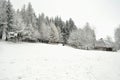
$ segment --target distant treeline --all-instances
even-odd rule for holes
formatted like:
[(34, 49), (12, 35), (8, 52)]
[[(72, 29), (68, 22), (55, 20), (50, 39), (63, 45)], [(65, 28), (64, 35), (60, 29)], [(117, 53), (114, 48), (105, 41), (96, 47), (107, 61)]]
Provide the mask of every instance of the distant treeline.
[[(2, 40), (11, 41), (20, 42), (18, 41), (36, 42), (53, 43), (61, 43), (64, 45), (70, 45), (77, 48), (81, 48), (85, 49), (86, 47), (92, 49), (94, 48), (96, 40), (96, 37), (94, 29), (91, 28), (89, 24), (90, 23), (86, 23), (86, 24), (83, 29), (78, 29), (74, 22), (71, 18), (66, 21), (64, 21), (61, 19), (62, 18), (57, 16), (54, 18), (49, 18), (49, 17), (44, 15), (44, 13), (40, 14), (37, 16), (34, 11), (30, 2), (27, 7), (25, 4), (22, 8), (15, 11), (12, 6), (11, 2), (8, 0), (9, 1), (4, 0), (0, 0), (0, 39)], [(120, 41), (119, 39), (118, 41)]]

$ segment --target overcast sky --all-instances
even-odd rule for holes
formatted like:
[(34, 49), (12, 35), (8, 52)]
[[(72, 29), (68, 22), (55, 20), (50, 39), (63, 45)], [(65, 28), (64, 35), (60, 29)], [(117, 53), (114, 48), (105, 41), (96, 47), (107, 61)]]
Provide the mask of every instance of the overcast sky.
[(115, 28), (119, 26), (120, 22), (120, 0), (11, 0), (12, 3), (14, 8), (17, 9), (22, 7), (24, 3), (25, 4), (28, 4), (26, 3), (31, 2), (36, 13), (37, 14), (42, 13), (42, 11), (46, 15), (50, 17), (61, 16), (63, 20), (68, 20), (66, 19), (72, 18), (77, 26), (78, 27), (82, 28), (85, 24), (87, 22), (89, 22), (91, 26), (91, 27), (95, 28), (97, 37), (97, 39), (101, 38), (105, 38), (107, 35), (112, 37), (113, 39), (114, 35), (114, 32)]

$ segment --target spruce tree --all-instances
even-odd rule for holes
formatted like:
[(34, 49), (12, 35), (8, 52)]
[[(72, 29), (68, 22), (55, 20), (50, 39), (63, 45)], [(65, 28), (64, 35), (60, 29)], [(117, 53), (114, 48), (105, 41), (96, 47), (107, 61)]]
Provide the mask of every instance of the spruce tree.
[(13, 31), (14, 21), (14, 13), (12, 8), (12, 4), (11, 4), (10, 0), (8, 0), (6, 8), (7, 21), (7, 30), (8, 32)]
[(7, 17), (6, 12), (6, 8), (7, 4), (6, 0), (0, 0), (0, 27), (1, 31), (0, 29), (0, 35), (3, 41), (4, 40), (6, 39), (6, 30), (7, 26), (6, 28), (7, 18), (6, 20)]

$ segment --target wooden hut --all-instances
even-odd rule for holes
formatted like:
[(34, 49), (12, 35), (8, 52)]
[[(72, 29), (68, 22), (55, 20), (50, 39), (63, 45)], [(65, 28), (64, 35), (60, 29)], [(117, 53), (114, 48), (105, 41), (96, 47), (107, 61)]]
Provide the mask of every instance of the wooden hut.
[(103, 40), (101, 37), (101, 39), (95, 42), (95, 49), (98, 50), (109, 51), (113, 51), (113, 44), (110, 42), (106, 40)]

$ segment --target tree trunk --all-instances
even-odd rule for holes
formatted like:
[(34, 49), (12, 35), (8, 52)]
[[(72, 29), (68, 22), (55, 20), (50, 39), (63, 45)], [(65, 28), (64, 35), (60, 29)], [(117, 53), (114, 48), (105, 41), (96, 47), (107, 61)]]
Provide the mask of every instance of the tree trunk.
[(2, 40), (5, 41), (6, 39), (6, 25), (3, 25), (2, 37)]

